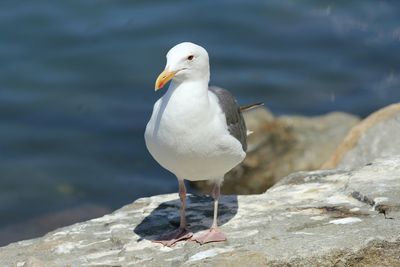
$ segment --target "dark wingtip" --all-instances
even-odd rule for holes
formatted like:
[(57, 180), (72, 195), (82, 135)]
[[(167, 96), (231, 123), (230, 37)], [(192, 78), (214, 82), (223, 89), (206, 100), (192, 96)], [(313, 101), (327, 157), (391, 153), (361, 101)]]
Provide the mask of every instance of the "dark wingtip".
[(242, 106), (240, 107), (240, 111), (243, 112), (259, 107), (264, 105), (264, 103), (262, 102), (258, 102), (260, 103), (256, 103), (248, 105)]

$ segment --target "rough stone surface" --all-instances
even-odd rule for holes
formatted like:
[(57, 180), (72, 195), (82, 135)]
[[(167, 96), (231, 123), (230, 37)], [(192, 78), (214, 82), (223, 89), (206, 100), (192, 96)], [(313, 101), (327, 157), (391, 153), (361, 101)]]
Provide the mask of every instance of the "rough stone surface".
[[(220, 219), (221, 229), (227, 233), (228, 241), (220, 243), (201, 245), (194, 242), (182, 242), (171, 248), (164, 247), (151, 241), (165, 231), (177, 226), (179, 219), (179, 201), (176, 194), (164, 195), (140, 199), (106, 216), (53, 231), (41, 238), (19, 242), (0, 248), (0, 266), (180, 266), (400, 266), (400, 157), (377, 160), (373, 163), (353, 171), (331, 170), (295, 173), (285, 178), (264, 194), (243, 196), (223, 196), (220, 205)], [(188, 203), (188, 221), (195, 234), (211, 225), (212, 205), (211, 198), (207, 197), (190, 196)]]
[(112, 209), (106, 206), (97, 205), (89, 203), (84, 203), (78, 206), (66, 209), (48, 214), (44, 214), (27, 220), (0, 228), (0, 247), (16, 241), (40, 236), (45, 234), (51, 230), (64, 226), (70, 225), (78, 221), (83, 221), (110, 213)]
[(393, 104), (375, 112), (351, 129), (341, 145), (337, 149), (330, 158), (322, 167), (326, 169), (332, 168), (353, 169), (364, 165), (372, 161), (377, 158), (395, 155), (400, 155), (400, 104)]
[[(226, 194), (251, 194), (264, 192), (281, 178), (295, 171), (314, 170), (319, 169), (324, 162), (328, 160), (337, 147), (343, 140), (350, 129), (359, 122), (359, 118), (349, 114), (338, 112), (331, 113), (321, 116), (312, 117), (294, 116), (283, 116), (275, 118), (272, 113), (262, 107), (243, 113), (248, 129), (254, 132), (248, 138), (248, 151), (247, 156), (243, 163), (238, 166), (226, 175), (222, 192)], [(192, 183), (195, 188), (207, 193), (211, 192), (212, 186), (205, 181)]]

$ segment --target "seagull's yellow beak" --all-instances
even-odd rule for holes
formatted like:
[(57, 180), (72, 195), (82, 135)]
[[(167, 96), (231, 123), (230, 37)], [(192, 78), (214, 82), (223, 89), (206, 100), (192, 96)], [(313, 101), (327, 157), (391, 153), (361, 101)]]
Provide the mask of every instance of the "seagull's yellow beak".
[(155, 83), (155, 91), (156, 91), (160, 89), (169, 81), (175, 76), (176, 72), (174, 71), (172, 71), (164, 70), (158, 77)]

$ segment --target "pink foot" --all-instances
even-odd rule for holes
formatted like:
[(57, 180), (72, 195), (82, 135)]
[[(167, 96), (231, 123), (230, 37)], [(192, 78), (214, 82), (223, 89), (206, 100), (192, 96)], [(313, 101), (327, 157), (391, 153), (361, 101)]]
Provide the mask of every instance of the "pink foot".
[(193, 240), (201, 244), (201, 245), (212, 242), (217, 242), (226, 241), (227, 239), (225, 234), (217, 228), (210, 228), (209, 230), (197, 237), (198, 236), (195, 236), (191, 239)]
[(190, 239), (193, 235), (193, 233), (188, 231), (188, 229), (184, 228), (178, 228), (162, 236), (157, 240), (154, 240), (153, 242), (162, 244), (165, 246), (171, 247), (172, 246), (176, 243), (180, 241), (186, 240)]

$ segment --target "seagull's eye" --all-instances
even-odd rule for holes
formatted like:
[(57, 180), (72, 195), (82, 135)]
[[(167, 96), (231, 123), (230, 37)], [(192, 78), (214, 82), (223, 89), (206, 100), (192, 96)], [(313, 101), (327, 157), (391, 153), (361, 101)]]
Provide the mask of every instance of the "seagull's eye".
[(194, 56), (193, 55), (189, 55), (187, 58), (187, 60), (191, 61), (192, 59), (193, 61)]

